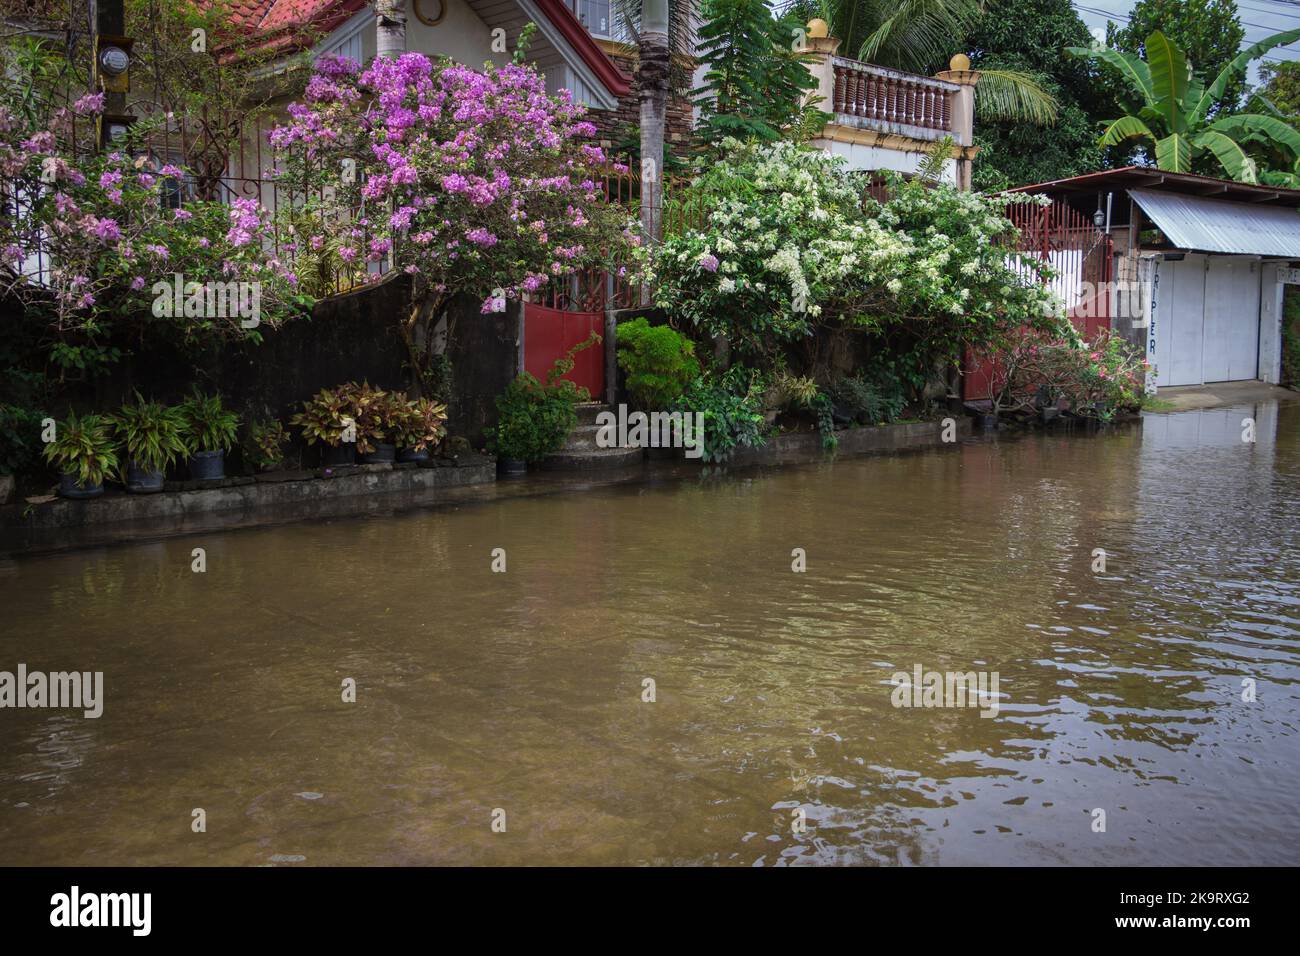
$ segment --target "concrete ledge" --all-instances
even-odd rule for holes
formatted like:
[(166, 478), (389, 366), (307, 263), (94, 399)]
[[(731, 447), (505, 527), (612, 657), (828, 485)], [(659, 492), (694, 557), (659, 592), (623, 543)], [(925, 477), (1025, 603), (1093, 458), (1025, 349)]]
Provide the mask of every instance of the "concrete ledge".
[(364, 466), (336, 471), (331, 477), (278, 481), (234, 481), (226, 487), (135, 495), (110, 492), (99, 498), (86, 500), (59, 499), (31, 506), (22, 501), (0, 508), (0, 554), (52, 550), (138, 538), (327, 517), (344, 517), (437, 502), (439, 490), (496, 481), (496, 460), (478, 455), (433, 467)]
[[(821, 435), (817, 432), (800, 432), (774, 436), (763, 447), (738, 449), (726, 464), (731, 466), (796, 464), (822, 460), (828, 457), (843, 457), (942, 446), (942, 420), (915, 423), (847, 428), (834, 432), (839, 441), (834, 453), (823, 450)], [(971, 420), (965, 416), (954, 416), (957, 439), (969, 436), (972, 430)]]
[(1256, 380), (1201, 385), (1160, 387), (1155, 397), (1160, 401), (1169, 403), (1171, 407), (1162, 411), (1172, 412), (1228, 406), (1238, 404), (1269, 401), (1288, 402), (1300, 400), (1300, 392)]

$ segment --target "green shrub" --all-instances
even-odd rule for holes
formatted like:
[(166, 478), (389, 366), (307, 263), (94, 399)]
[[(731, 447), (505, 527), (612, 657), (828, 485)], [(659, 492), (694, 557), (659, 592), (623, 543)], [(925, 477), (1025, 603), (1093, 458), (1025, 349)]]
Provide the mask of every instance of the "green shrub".
[(250, 423), (242, 446), (245, 462), (258, 470), (268, 470), (285, 461), (285, 451), (289, 441), (289, 434), (279, 420), (258, 420)]
[(240, 420), (238, 415), (224, 408), (220, 394), (205, 395), (197, 389), (180, 406), (180, 413), (184, 421), (186, 446), (191, 453), (216, 450), (228, 451), (236, 443)]
[(678, 408), (687, 413), (703, 413), (703, 460), (712, 463), (723, 462), (729, 458), (737, 447), (759, 447), (766, 442), (768, 428), (764, 415), (764, 394), (768, 384), (763, 377), (741, 366), (736, 366), (719, 376), (697, 378), (688, 388), (678, 403)]
[(40, 436), (42, 416), (37, 410), (9, 404), (0, 404), (0, 476), (21, 474), (30, 471), (39, 458)]
[(64, 473), (72, 474), (82, 486), (88, 487), (101, 483), (105, 477), (116, 475), (120, 470), (116, 443), (112, 436), (110, 422), (102, 416), (88, 415), (78, 418), (71, 412), (65, 421), (57, 424), (55, 439), (44, 446), (45, 460)]
[(184, 436), (186, 425), (179, 408), (169, 407), (158, 402), (146, 401), (137, 391), (134, 403), (124, 404), (118, 413), (107, 419), (122, 447), (127, 461), (146, 471), (164, 471), (187, 451)]
[(907, 386), (887, 369), (878, 368), (861, 372), (856, 376), (840, 378), (831, 383), (827, 391), (828, 396), (841, 413), (864, 425), (873, 425), (891, 422), (901, 417), (907, 403)]
[(1282, 328), (1282, 384), (1295, 388), (1300, 388), (1300, 294), (1289, 294), (1285, 297)]
[(652, 326), (642, 317), (619, 325), (617, 330), (618, 342), (618, 364), (626, 373), (627, 388), (634, 403), (643, 409), (660, 410), (669, 408), (700, 373), (700, 367), (694, 353), (694, 344), (690, 339), (666, 325)]
[(577, 422), (575, 405), (589, 400), (590, 396), (586, 389), (562, 377), (574, 368), (574, 355), (602, 340), (594, 331), (591, 336), (555, 362), (543, 383), (526, 371), (516, 377), (495, 401), (499, 416), (498, 424), (487, 431), (488, 447), (498, 457), (536, 462), (561, 449)]

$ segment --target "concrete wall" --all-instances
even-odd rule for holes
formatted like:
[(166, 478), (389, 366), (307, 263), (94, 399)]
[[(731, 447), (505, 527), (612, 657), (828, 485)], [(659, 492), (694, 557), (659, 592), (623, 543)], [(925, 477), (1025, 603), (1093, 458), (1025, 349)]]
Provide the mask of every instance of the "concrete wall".
[[(401, 277), (364, 289), (318, 302), (310, 318), (291, 321), (277, 330), (263, 327), (264, 341), (190, 353), (152, 339), (138, 344), (111, 374), (73, 396), (77, 408), (113, 409), (137, 386), (146, 395), (168, 402), (180, 400), (196, 381), (203, 389), (218, 389), (245, 418), (275, 418), (285, 423), (299, 411), (302, 402), (321, 389), (354, 380), (403, 391), (408, 387), (407, 355), (396, 325), (407, 310), (410, 291), (408, 279)], [(478, 302), (466, 300), (455, 305), (454, 335), (446, 348), (453, 367), (454, 397), (450, 408), (449, 433), (469, 438), (476, 448), (481, 446), (483, 429), (495, 421), (494, 399), (516, 373), (518, 322), (513, 309), (501, 315), (481, 315)]]

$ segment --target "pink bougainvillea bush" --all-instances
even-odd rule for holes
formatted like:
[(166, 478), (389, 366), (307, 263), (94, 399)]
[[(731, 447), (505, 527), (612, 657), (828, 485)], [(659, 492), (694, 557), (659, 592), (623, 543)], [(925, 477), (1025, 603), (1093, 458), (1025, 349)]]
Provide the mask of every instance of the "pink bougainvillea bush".
[[(253, 199), (238, 200), (232, 205), (185, 198), (186, 170), (159, 160), (150, 149), (151, 124), (139, 124), (128, 138), (107, 151), (95, 151), (84, 135), (103, 108), (103, 93), (83, 95), (69, 102), (48, 85), (8, 83), (0, 92), (0, 182), (6, 214), (0, 220), (0, 295), (19, 300), (26, 312), (46, 319), (55, 363), (85, 369), (112, 357), (115, 335), (169, 333), (190, 344), (257, 335), (307, 306), (290, 265), (275, 256), (266, 213)], [(205, 287), (219, 283), (257, 289), (257, 322), (233, 308), (209, 308)], [(5, 62), (22, 67), (23, 57), (34, 58), (22, 75), (40, 74), (40, 51), (7, 51)], [(161, 284), (190, 290), (176, 309), (174, 295), (159, 309)], [(82, 143), (74, 142), (74, 120), (83, 133)]]
[(409, 52), (397, 58), (374, 60), (366, 70), (345, 58), (320, 58), (302, 101), (289, 106), (289, 122), (271, 133), (283, 185), (297, 192), (293, 216), (299, 250), (319, 255), (329, 273), (352, 270), (353, 278), (373, 282), (389, 271), (412, 275), (416, 300), (401, 325), (416, 370), (426, 375), (432, 356), (428, 327), (458, 293), (473, 296), (484, 313), (504, 310), (506, 301), (519, 298), (582, 266), (606, 261), (627, 237), (627, 214), (604, 200), (603, 180), (611, 168), (600, 147), (583, 141), (596, 132), (567, 91), (551, 97), (537, 71), (518, 62), (479, 70)]

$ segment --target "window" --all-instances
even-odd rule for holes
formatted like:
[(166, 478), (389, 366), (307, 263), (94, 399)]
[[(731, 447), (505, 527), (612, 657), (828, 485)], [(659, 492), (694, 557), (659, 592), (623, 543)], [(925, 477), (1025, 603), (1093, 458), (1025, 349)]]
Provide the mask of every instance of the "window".
[(568, 0), (570, 7), (579, 19), (593, 36), (611, 38), (615, 36), (610, 0)]

